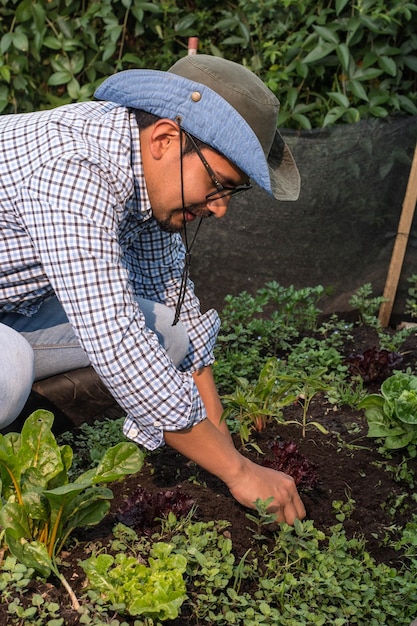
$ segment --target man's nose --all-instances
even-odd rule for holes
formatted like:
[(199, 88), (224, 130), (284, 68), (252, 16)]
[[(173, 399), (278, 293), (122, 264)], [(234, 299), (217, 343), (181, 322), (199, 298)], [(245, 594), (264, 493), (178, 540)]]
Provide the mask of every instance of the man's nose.
[(210, 200), (207, 202), (207, 206), (213, 215), (217, 218), (222, 218), (226, 214), (230, 201), (230, 197), (224, 197), (213, 200)]

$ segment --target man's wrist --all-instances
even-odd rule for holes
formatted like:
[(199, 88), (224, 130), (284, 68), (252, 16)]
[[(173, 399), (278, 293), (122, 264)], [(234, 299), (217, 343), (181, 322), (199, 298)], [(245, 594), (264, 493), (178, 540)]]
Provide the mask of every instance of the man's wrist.
[(215, 475), (228, 485), (235, 483), (244, 469), (246, 460), (236, 449), (230, 436), (222, 432), (207, 419), (184, 431), (164, 431), (165, 440), (168, 445), (196, 463), (204, 469)]

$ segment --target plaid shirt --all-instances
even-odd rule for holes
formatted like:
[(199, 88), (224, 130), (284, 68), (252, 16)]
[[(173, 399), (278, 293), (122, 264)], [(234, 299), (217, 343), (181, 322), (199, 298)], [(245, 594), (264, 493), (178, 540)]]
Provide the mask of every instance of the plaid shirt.
[(33, 314), (45, 299), (55, 293), (62, 304), (78, 339), (100, 377), (127, 414), (124, 429), (127, 436), (150, 449), (163, 445), (163, 430), (177, 430), (192, 426), (207, 417), (190, 372), (212, 363), (214, 345), (219, 325), (218, 315), (212, 310), (202, 315), (190, 281), (181, 316), (190, 336), (190, 350), (180, 369), (175, 367), (153, 333), (145, 325), (142, 313), (134, 298), (141, 296), (175, 308), (184, 260), (184, 249), (180, 235), (163, 232), (153, 219), (142, 168), (138, 128), (134, 114), (127, 109), (108, 102), (90, 102), (59, 107), (53, 110), (27, 114), (0, 116), (0, 312), (14, 311), (27, 315)]

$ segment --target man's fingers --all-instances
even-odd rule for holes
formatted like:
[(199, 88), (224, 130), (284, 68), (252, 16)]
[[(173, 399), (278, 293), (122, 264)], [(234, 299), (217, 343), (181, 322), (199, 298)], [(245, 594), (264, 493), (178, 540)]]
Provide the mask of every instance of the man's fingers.
[(301, 499), (297, 496), (294, 500), (292, 499), (288, 501), (283, 505), (276, 504), (272, 503), (268, 510), (272, 513), (276, 513), (277, 522), (285, 522), (293, 526), (295, 519), (304, 519), (306, 512), (305, 508)]

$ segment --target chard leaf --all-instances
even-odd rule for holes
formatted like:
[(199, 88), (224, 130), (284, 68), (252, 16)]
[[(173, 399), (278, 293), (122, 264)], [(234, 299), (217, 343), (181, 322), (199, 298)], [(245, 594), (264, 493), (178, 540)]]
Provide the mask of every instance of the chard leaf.
[(59, 486), (53, 489), (46, 490), (45, 495), (51, 500), (55, 497), (62, 501), (62, 496), (77, 495), (89, 487), (91, 487), (91, 481), (85, 481), (83, 482), (74, 482)]
[(112, 482), (117, 480), (126, 475), (134, 474), (140, 471), (143, 465), (144, 453), (139, 449), (137, 445), (132, 442), (122, 442), (107, 450), (99, 464), (96, 468), (94, 476), (92, 480), (93, 483), (106, 482)]
[(1, 490), (0, 513), (0, 525), (4, 530), (4, 539), (13, 555), (23, 563), (45, 576), (49, 576), (52, 570), (57, 573), (55, 557), (74, 528), (96, 524), (108, 513), (113, 493), (108, 487), (96, 486), (101, 482), (110, 482), (129, 474), (138, 472), (143, 466), (144, 453), (134, 443), (121, 443), (108, 450), (97, 468), (84, 473), (73, 482), (68, 483), (68, 471), (72, 464), (73, 452), (69, 445), (59, 446), (51, 430), (54, 418), (51, 412), (40, 410), (31, 414), (23, 425), (21, 435), (13, 434), (0, 436), (0, 486)]
[(61, 459), (63, 466), (63, 470), (59, 473), (49, 481), (48, 488), (52, 489), (61, 485), (68, 483), (68, 472), (71, 467), (73, 460), (73, 452), (72, 448), (68, 445), (64, 445), (59, 448), (60, 449)]
[(22, 563), (28, 568), (32, 568), (45, 578), (49, 577), (52, 571), (53, 566), (46, 547), (45, 545), (37, 541), (28, 542), (21, 539), (18, 534), (14, 529), (6, 529), (6, 540), (11, 553)]
[(12, 528), (15, 531), (16, 537), (27, 539), (29, 539), (31, 535), (29, 525), (28, 517), (24, 508), (18, 502), (7, 502), (0, 511), (0, 525), (7, 531)]
[(99, 502), (97, 498), (92, 502), (84, 502), (85, 506), (81, 507), (77, 510), (77, 513), (67, 519), (66, 528), (74, 529), (75, 528), (98, 524), (110, 510), (110, 501), (103, 501)]
[(16, 456), (20, 449), (21, 441), (21, 437), (20, 433), (11, 432), (0, 436), (2, 443), (2, 445), (7, 452), (8, 456)]
[(40, 489), (44, 488), (47, 484), (41, 472), (38, 468), (34, 467), (30, 467), (22, 473), (21, 480), (21, 484), (22, 492), (26, 492), (30, 491), (34, 489)]
[(110, 508), (110, 501), (113, 497), (113, 493), (110, 489), (102, 487), (94, 487), (80, 494), (65, 506), (64, 513), (64, 517), (67, 521), (68, 526), (74, 528), (76, 527), (95, 524), (101, 521)]
[(49, 411), (39, 410), (31, 414), (26, 420), (22, 428), (21, 435), (21, 443), (18, 458), (21, 473), (30, 467), (36, 467), (44, 477), (46, 483), (63, 470), (63, 465), (61, 457), (60, 449), (51, 430), (54, 417)]
[(0, 525), (4, 527), (5, 531), (5, 540), (12, 555), (25, 565), (34, 569), (40, 573), (43, 577), (48, 577), (51, 572), (51, 560), (47, 552), (45, 545), (37, 541), (30, 541), (31, 535), (28, 517), (23, 507), (16, 502), (8, 502), (0, 511)]
[(29, 491), (22, 492), (23, 507), (29, 519), (39, 520), (44, 521), (48, 521), (49, 517), (49, 508), (47, 505), (47, 500), (43, 496), (42, 491), (33, 489)]
[(77, 497), (81, 493), (92, 485), (89, 483), (69, 483), (69, 484), (58, 487), (54, 489), (45, 491), (44, 494), (49, 503), (50, 509), (50, 526), (54, 526), (58, 517), (61, 521), (57, 533), (57, 537), (61, 537), (61, 532), (60, 530), (66, 522), (66, 515), (65, 513), (66, 507), (71, 506), (71, 504)]
[(15, 485), (13, 481), (20, 482), (21, 471), (18, 456), (13, 454), (13, 450), (8, 446), (8, 442), (5, 436), (0, 435), (0, 467), (2, 479), (2, 493), (3, 497), (8, 497), (10, 488), (14, 492)]

